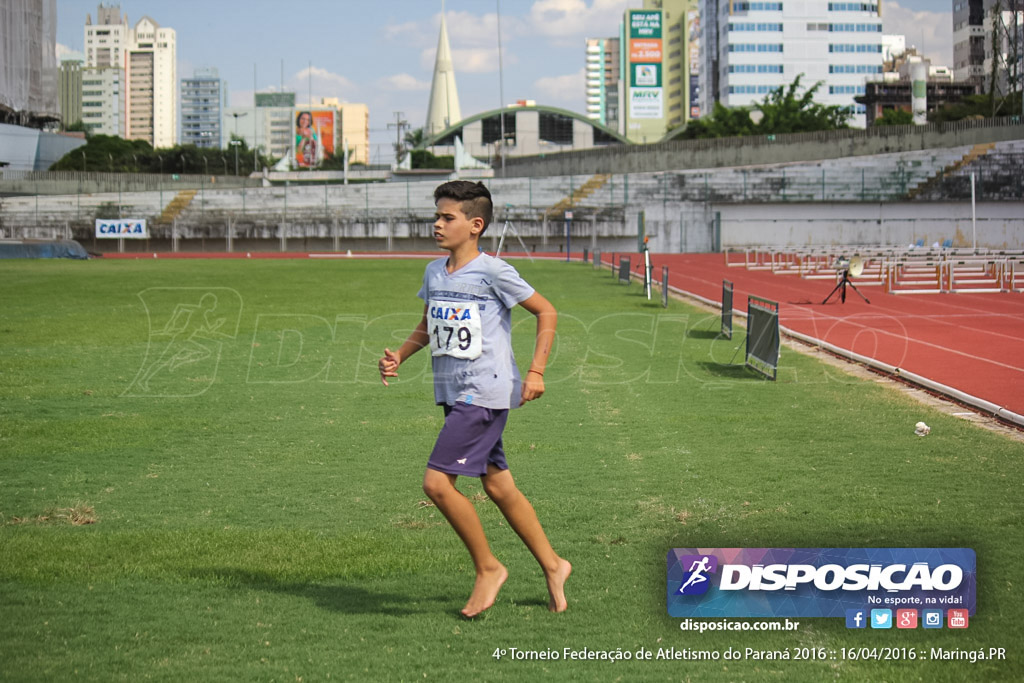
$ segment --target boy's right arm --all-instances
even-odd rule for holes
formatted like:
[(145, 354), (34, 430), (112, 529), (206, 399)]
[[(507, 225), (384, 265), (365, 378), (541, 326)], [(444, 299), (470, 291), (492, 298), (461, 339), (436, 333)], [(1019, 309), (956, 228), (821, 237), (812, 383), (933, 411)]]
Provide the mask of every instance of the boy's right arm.
[(399, 349), (395, 351), (385, 348), (384, 355), (378, 362), (382, 383), (389, 387), (387, 377), (398, 377), (397, 370), (402, 362), (425, 346), (429, 343), (429, 336), (427, 330), (427, 308), (425, 304), (423, 316), (420, 322)]

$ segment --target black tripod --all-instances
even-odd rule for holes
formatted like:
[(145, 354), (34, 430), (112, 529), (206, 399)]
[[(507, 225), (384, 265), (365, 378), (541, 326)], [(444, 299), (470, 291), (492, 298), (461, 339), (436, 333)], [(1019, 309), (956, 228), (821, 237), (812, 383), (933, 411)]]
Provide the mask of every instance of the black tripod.
[(825, 299), (822, 304), (826, 304), (838, 290), (840, 293), (841, 302), (845, 304), (846, 296), (846, 289), (848, 285), (851, 288), (869, 304), (870, 302), (865, 295), (860, 292), (850, 279), (848, 269), (843, 269), (841, 278), (835, 287)]

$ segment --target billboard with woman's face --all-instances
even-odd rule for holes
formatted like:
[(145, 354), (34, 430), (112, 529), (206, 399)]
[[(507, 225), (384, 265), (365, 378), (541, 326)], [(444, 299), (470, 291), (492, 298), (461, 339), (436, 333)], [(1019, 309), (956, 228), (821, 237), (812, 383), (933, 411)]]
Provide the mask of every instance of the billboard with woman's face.
[(295, 166), (302, 168), (310, 168), (318, 166), (323, 160), (334, 153), (334, 132), (336, 112), (332, 109), (319, 110), (297, 109), (295, 113), (295, 135), (294, 154)]

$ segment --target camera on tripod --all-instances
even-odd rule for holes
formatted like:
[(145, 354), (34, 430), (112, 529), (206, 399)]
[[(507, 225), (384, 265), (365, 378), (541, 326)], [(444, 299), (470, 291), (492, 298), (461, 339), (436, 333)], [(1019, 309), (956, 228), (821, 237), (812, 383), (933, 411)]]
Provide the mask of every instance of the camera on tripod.
[(863, 272), (865, 264), (863, 259), (857, 254), (850, 258), (843, 256), (838, 256), (832, 266), (836, 270), (839, 280), (835, 287), (825, 299), (822, 303), (826, 304), (836, 292), (840, 292), (841, 303), (845, 303), (847, 285), (851, 288), (869, 304), (870, 302), (857, 288), (850, 279), (859, 277)]

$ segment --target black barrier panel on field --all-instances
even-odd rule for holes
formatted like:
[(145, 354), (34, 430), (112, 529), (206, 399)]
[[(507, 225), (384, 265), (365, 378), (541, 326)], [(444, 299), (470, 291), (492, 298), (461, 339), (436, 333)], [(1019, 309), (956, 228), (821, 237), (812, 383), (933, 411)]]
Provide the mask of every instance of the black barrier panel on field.
[(593, 265), (595, 269), (599, 269), (601, 265), (601, 253), (599, 250), (595, 250), (593, 257)]
[(723, 338), (732, 340), (733, 316), (733, 283), (727, 280), (723, 280), (722, 297), (721, 322), (721, 331)]
[(583, 251), (583, 261), (584, 263), (588, 262), (589, 258), (588, 248), (584, 248)]
[(778, 312), (778, 303), (749, 295), (747, 311), (746, 365), (772, 379), (776, 380), (780, 343)]
[(626, 257), (622, 257), (620, 260), (619, 273), (618, 277), (620, 282), (624, 282), (628, 284), (630, 280), (630, 259)]
[(668, 308), (669, 275), (669, 270), (667, 266), (663, 266), (662, 271), (662, 301), (663, 307)]

